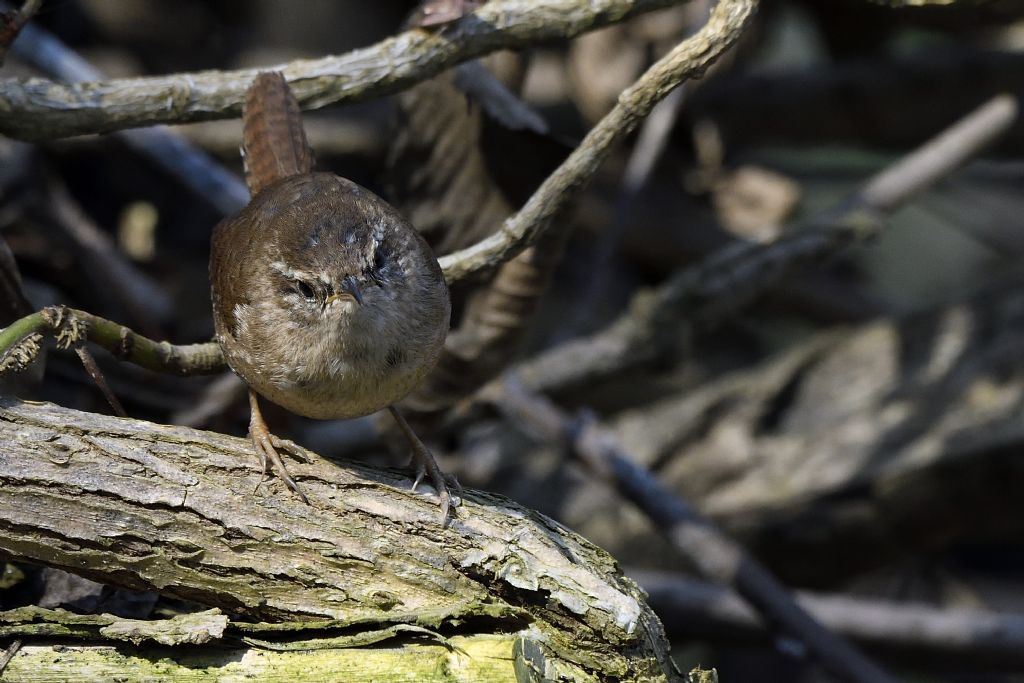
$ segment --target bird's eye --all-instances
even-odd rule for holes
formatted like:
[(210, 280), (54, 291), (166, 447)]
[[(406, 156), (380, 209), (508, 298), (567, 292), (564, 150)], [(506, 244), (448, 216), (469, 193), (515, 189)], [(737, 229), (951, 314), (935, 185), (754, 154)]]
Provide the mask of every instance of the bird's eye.
[(312, 286), (301, 280), (295, 280), (295, 290), (305, 299), (312, 301), (316, 299), (316, 293)]

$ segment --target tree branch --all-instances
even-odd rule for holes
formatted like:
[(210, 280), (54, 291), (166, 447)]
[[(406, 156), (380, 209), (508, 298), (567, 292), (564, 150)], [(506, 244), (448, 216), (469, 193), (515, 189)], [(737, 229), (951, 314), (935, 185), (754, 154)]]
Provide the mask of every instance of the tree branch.
[(995, 97), (904, 158), (871, 177), (862, 189), (834, 208), (819, 215), (775, 242), (764, 244), (738, 242), (689, 267), (680, 269), (655, 290), (636, 293), (628, 309), (606, 328), (594, 334), (562, 344), (520, 364), (517, 370), (519, 377), (535, 391), (548, 391), (581, 385), (649, 363), (680, 344), (680, 336), (711, 325), (741, 309), (776, 284), (801, 264), (830, 257), (855, 242), (870, 239), (882, 228), (885, 216), (910, 200), (919, 191), (957, 170), (963, 163), (1001, 135), (1018, 119), (1017, 100), (1007, 94)]
[[(157, 164), (223, 214), (234, 213), (247, 203), (249, 196), (247, 188), (238, 176), (224, 168), (202, 150), (196, 148), (179, 133), (162, 127), (121, 131), (116, 135), (129, 147)], [(76, 82), (101, 80), (104, 74), (52, 34), (36, 25), (29, 25), (24, 28), (22, 40), (17, 41), (12, 48), (14, 56), (51, 77), (61, 81)], [(0, 10), (8, 6), (0, 1)], [(233, 147), (237, 150), (238, 143), (236, 139)]]
[(239, 116), (246, 88), (260, 71), (283, 71), (304, 110), (368, 99), (393, 93), (455, 65), (490, 52), (568, 38), (653, 10), (677, 4), (679, 0), (493, 0), (469, 15), (437, 31), (412, 29), (371, 46), (340, 55), (238, 71), (210, 71), (67, 85), (41, 79), (0, 81), (0, 133), (19, 139), (34, 140), (104, 132), (163, 123), (177, 123)]
[(623, 92), (615, 106), (587, 135), (581, 144), (556, 171), (549, 176), (518, 213), (507, 219), (497, 232), (474, 245), (439, 259), (449, 284), (505, 262), (535, 242), (555, 214), (568, 204), (589, 181), (612, 148), (636, 127), (665, 96), (686, 79), (698, 77), (728, 48), (737, 40), (756, 7), (756, 0), (719, 0), (704, 27), (657, 62), (632, 86)]
[(897, 683), (895, 679), (843, 639), (832, 633), (795, 602), (788, 590), (761, 563), (669, 489), (647, 470), (637, 465), (619, 446), (613, 434), (591, 419), (575, 419), (542, 395), (531, 393), (521, 384), (513, 379), (491, 385), (491, 399), (503, 412), (550, 442), (566, 444), (575, 459), (615, 488), (621, 495), (640, 509), (663, 536), (707, 578), (721, 585), (730, 586), (780, 632), (797, 638), (826, 669), (848, 683)]
[(459, 516), (446, 527), (439, 526), (432, 496), (412, 492), (405, 474), (353, 465), (340, 467), (315, 457), (290, 467), (311, 502), (304, 505), (275, 480), (265, 483), (248, 441), (214, 434), (80, 412), (49, 405), (0, 399), (0, 528), (0, 552), (10, 557), (64, 569), (111, 584), (192, 600), (239, 617), (362, 628), (404, 623), (433, 629), (485, 620), (491, 630), (529, 628), (548, 650), (601, 678), (664, 677), (669, 665), (661, 627), (633, 582), (621, 575), (611, 557), (554, 522), (493, 495), (466, 490)]
[[(952, 607), (945, 608), (917, 602), (902, 602), (842, 594), (802, 592), (795, 593), (798, 603), (827, 627), (868, 647), (893, 655), (916, 655), (939, 667), (951, 662), (1020, 667), (1024, 659), (1024, 615), (983, 609)], [(648, 593), (650, 602), (665, 617), (666, 627), (672, 636), (717, 640), (722, 636), (745, 639), (765, 639), (771, 636), (762, 619), (733, 591), (676, 573), (639, 570), (630, 573)]]

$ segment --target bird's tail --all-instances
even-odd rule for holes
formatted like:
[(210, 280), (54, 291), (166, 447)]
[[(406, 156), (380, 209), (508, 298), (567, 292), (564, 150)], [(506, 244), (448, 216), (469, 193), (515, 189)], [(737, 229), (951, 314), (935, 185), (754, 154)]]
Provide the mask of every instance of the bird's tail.
[(285, 177), (312, 172), (314, 164), (313, 154), (308, 144), (302, 123), (301, 114), (297, 101), (281, 72), (260, 73), (247, 90), (243, 111), (243, 146), (242, 150), (246, 179), (251, 195), (255, 196), (260, 190), (275, 181)]

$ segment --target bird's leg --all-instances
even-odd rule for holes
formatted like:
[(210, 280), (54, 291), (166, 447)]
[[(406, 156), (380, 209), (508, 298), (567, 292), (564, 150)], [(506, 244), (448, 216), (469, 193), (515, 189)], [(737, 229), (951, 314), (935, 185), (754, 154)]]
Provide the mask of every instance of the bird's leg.
[(263, 471), (261, 478), (267, 473), (268, 463), (272, 464), (275, 471), (279, 478), (307, 504), (308, 500), (288, 472), (276, 448), (282, 448), (294, 453), (300, 450), (293, 442), (279, 439), (271, 434), (262, 416), (257, 399), (257, 394), (249, 388), (249, 399), (251, 412), (249, 430), (249, 435), (255, 450), (261, 461)]
[[(461, 492), (461, 487), (455, 477), (444, 473), (425, 444), (421, 441), (395, 406), (389, 406), (389, 410), (403, 433), (410, 443), (412, 450), (412, 456), (411, 465), (415, 467), (416, 475), (412, 488), (415, 490), (424, 477), (428, 476), (439, 497), (442, 515), (442, 526), (447, 522), (453, 503), (453, 497), (450, 489), (454, 489), (457, 494)], [(459, 505), (456, 497), (454, 505)]]

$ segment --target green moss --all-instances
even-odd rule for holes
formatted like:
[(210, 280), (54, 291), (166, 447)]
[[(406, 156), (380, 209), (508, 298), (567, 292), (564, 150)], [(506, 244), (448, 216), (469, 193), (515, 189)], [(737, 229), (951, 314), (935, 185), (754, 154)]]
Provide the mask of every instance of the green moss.
[(451, 648), (434, 645), (407, 645), (400, 648), (351, 648), (299, 652), (170, 650), (166, 648), (138, 650), (107, 647), (71, 647), (58, 650), (47, 646), (28, 646), (12, 659), (5, 673), (5, 681), (52, 681), (56, 680), (137, 682), (165, 680), (186, 681), (252, 681), (343, 680), (353, 683), (412, 681), (456, 683), (516, 683), (512, 652), (514, 637), (454, 637)]

